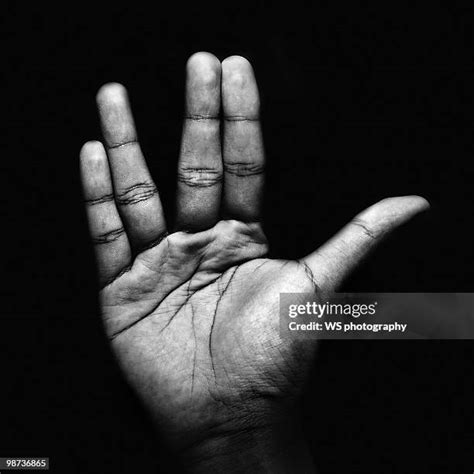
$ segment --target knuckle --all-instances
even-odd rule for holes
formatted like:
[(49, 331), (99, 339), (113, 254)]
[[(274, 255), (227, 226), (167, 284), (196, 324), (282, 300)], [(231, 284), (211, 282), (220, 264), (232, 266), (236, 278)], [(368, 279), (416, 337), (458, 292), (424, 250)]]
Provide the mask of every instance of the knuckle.
[(97, 245), (109, 244), (118, 240), (121, 236), (125, 234), (125, 230), (123, 227), (121, 227), (95, 235), (92, 239), (93, 243)]
[(356, 227), (363, 232), (363, 234), (370, 238), (374, 240), (378, 239), (380, 236), (380, 230), (370, 222), (362, 218), (356, 217), (350, 223), (351, 225)]
[(222, 170), (215, 168), (184, 167), (182, 167), (178, 172), (178, 182), (179, 182), (191, 187), (210, 187), (220, 183), (222, 180)]
[(240, 177), (246, 177), (255, 175), (259, 175), (264, 173), (264, 165), (259, 163), (241, 163), (235, 162), (237, 163), (225, 163), (224, 166), (225, 172), (232, 175)]
[(116, 195), (116, 202), (120, 205), (131, 205), (146, 201), (152, 198), (158, 194), (157, 188), (153, 183), (149, 182), (141, 182), (128, 187)]

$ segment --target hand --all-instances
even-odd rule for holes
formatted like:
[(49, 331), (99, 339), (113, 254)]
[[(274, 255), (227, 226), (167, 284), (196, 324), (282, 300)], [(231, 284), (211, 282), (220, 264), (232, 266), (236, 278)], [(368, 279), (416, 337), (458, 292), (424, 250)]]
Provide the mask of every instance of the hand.
[(89, 223), (98, 263), (101, 308), (106, 332), (124, 373), (174, 447), (199, 469), (264, 469), (297, 472), (296, 462), (282, 446), (293, 436), (299, 437), (292, 408), (306, 378), (313, 359), (314, 345), (279, 338), (279, 293), (284, 292), (332, 292), (386, 234), (429, 206), (423, 198), (415, 196), (386, 199), (365, 210), (322, 247), (298, 261), (266, 260), (268, 245), (261, 226), (261, 201), (264, 178), (264, 153), (259, 120), (259, 97), (252, 67), (246, 59), (234, 55), (221, 62), (209, 53), (196, 53), (187, 62), (186, 107), (182, 143), (178, 166), (177, 214), (174, 225), (168, 234), (158, 191), (147, 168), (138, 140), (125, 88), (115, 83), (102, 86), (97, 97), (104, 142), (87, 142), (81, 150), (81, 173)]

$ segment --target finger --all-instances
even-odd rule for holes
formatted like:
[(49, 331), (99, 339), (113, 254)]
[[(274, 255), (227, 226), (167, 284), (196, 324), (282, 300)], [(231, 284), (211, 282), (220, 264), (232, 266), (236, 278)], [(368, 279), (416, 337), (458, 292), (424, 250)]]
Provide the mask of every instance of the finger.
[(258, 90), (252, 66), (245, 58), (238, 56), (233, 56), (224, 60), (222, 64), (222, 100), (224, 125), (223, 142), (224, 184), (223, 198), (224, 214), (234, 218), (249, 222), (260, 220), (264, 177), (264, 150), (259, 117), (260, 100)]
[(166, 227), (162, 208), (157, 189), (151, 177), (139, 144), (126, 89), (121, 84), (111, 83), (103, 86), (97, 94), (97, 103), (113, 181), (115, 200), (125, 225), (132, 246), (136, 248), (147, 246), (159, 239), (165, 233)]
[(81, 178), (91, 238), (94, 244), (99, 276), (99, 280), (102, 285), (111, 279), (130, 263), (131, 255), (130, 248), (127, 236), (114, 201), (113, 191), (109, 167), (105, 150), (100, 142), (92, 141), (86, 143), (82, 148), (80, 154), (80, 164)]
[(222, 180), (222, 163), (220, 139), (220, 91), (221, 69), (220, 61), (214, 56), (208, 53), (200, 52), (190, 57), (187, 64), (185, 114), (180, 155), (178, 165), (177, 216), (176, 227), (181, 228), (199, 230), (211, 227), (217, 222), (220, 204)]
[(368, 208), (357, 216), (319, 249), (302, 260), (314, 275), (322, 275), (321, 280), (317, 284), (327, 289), (335, 289), (343, 280), (387, 235), (419, 213), (428, 209), (430, 204), (423, 198), (418, 196), (405, 196), (385, 199)]

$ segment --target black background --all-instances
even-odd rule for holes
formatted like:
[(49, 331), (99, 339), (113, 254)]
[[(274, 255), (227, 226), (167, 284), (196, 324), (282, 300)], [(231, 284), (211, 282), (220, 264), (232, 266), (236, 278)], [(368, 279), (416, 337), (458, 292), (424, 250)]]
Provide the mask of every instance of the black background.
[[(94, 264), (81, 202), (77, 158), (82, 142), (100, 137), (93, 96), (104, 81), (119, 81), (128, 86), (143, 148), (168, 212), (172, 212), (176, 163), (181, 129), (185, 61), (191, 53), (206, 49), (221, 58), (240, 53), (253, 63), (262, 95), (264, 132), (268, 162), (265, 227), (275, 256), (298, 258), (322, 243), (353, 215), (379, 199), (392, 195), (421, 194), (431, 202), (432, 210), (394, 235), (344, 286), (350, 291), (473, 291), (473, 214), (474, 20), (473, 9), (450, 4), (403, 9), (352, 5), (274, 8), (257, 3), (212, 9), (175, 2), (174, 6), (93, 8), (74, 6), (55, 8), (5, 7), (1, 28), (3, 37), (2, 140), (1, 175), (4, 198), (1, 222), (5, 237), (0, 332), (0, 456), (50, 456), (53, 473), (178, 472), (176, 461), (153, 432), (147, 418), (121, 377), (102, 334), (96, 298)], [(435, 472), (458, 473), (474, 471), (473, 408), (471, 386), (474, 345), (469, 341), (327, 341), (321, 345), (315, 376), (302, 407), (306, 429), (320, 473)]]

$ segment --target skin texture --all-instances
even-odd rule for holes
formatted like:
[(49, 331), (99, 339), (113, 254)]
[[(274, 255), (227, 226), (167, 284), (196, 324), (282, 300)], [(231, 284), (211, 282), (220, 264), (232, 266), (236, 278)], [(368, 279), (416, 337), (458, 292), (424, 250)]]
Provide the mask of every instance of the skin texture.
[(413, 196), (385, 199), (360, 214), (317, 251), (297, 261), (267, 260), (268, 245), (260, 223), (265, 159), (259, 119), (259, 95), (252, 67), (246, 59), (234, 55), (221, 62), (209, 53), (195, 53), (187, 62), (186, 106), (178, 170), (177, 211), (174, 227), (167, 230), (158, 191), (149, 173), (139, 145), (126, 90), (119, 84), (105, 84), (96, 95), (104, 142), (86, 142), (80, 153), (80, 166), (91, 236), (96, 252), (100, 287), (100, 300), (105, 330), (123, 372), (173, 447), (181, 453), (190, 470), (206, 472), (312, 472), (311, 462), (301, 446), (290, 450), (291, 440), (299, 437), (294, 407), (314, 358), (315, 342), (299, 342), (279, 337), (279, 292), (316, 292), (322, 296), (337, 289), (343, 280), (387, 234), (429, 206), (423, 198)]

